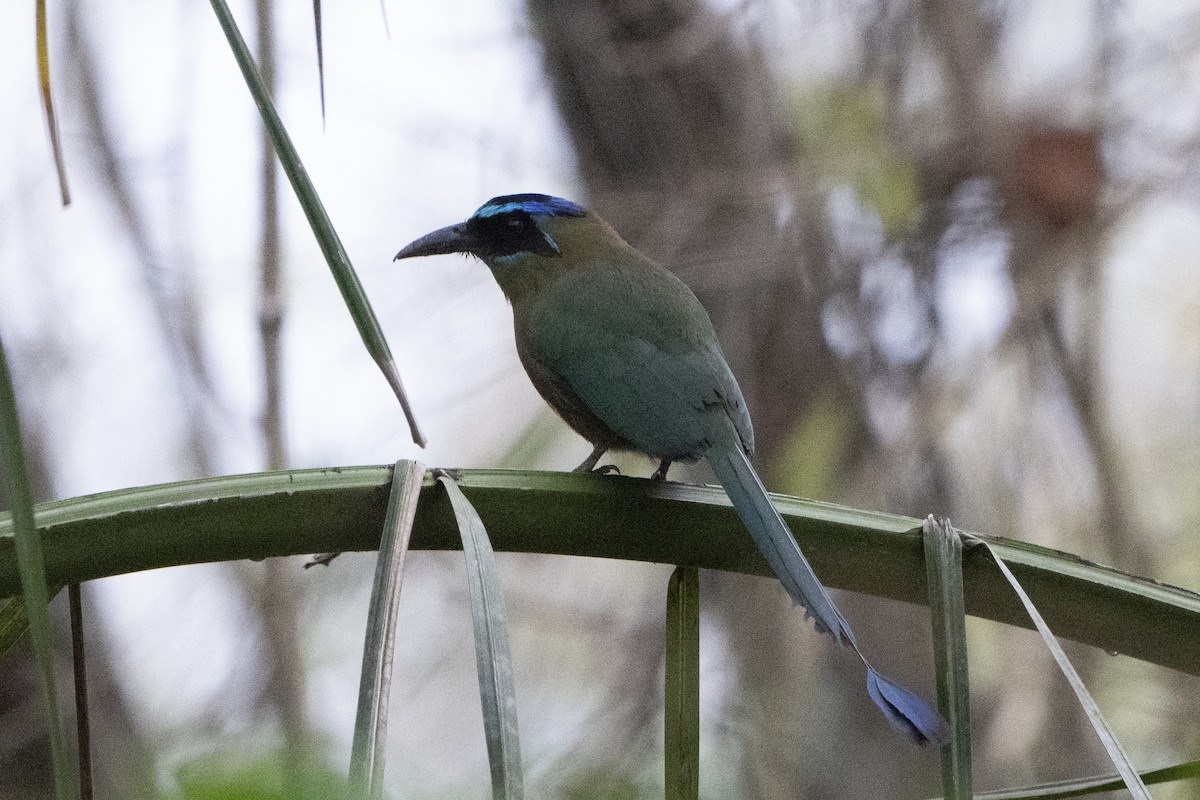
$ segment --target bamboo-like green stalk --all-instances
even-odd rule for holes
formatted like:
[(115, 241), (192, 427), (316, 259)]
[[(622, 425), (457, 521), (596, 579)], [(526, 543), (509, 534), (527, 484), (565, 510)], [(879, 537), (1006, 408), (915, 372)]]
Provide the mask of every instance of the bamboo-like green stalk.
[(4, 541), (9, 547), (8, 560), (14, 580), (11, 595), (22, 592), (23, 607), (6, 608), (4, 627), (11, 631), (13, 623), (21, 621), (21, 610), (28, 625), (47, 717), (55, 794), (59, 800), (71, 798), (76, 789), (76, 777), (68, 760), (63, 727), (59, 713), (53, 654), (53, 643), (48, 608), (50, 595), (47, 589), (46, 570), (42, 541), (38, 533), (15, 396), (3, 342), (0, 340), (0, 476), (12, 510), (6, 517), (8, 534)]
[[(349, 467), (234, 476), (112, 492), (45, 504), (37, 508), (48, 580), (54, 585), (179, 564), (377, 548), (390, 484), (390, 467)], [(497, 551), (584, 555), (690, 566), (769, 576), (769, 570), (719, 488), (619, 477), (563, 473), (463, 470), (458, 483), (481, 516)], [(1016, 541), (989, 538), (1057, 635), (1200, 676), (1200, 595), (1084, 561), (1072, 555)], [(775, 495), (774, 499), (821, 579), (829, 586), (922, 604), (928, 600), (919, 520)], [(986, 553), (972, 550), (964, 554), (965, 607), (968, 614), (1030, 628), (1025, 610)], [(426, 480), (411, 542), (414, 549), (459, 549), (460, 543), (448, 500)], [(9, 518), (0, 516), (0, 598), (17, 594), (18, 585)]]
[(666, 608), (664, 662), (664, 795), (667, 800), (696, 800), (699, 796), (700, 711), (699, 694), (700, 604), (698, 570), (693, 567), (677, 567), (669, 580)]

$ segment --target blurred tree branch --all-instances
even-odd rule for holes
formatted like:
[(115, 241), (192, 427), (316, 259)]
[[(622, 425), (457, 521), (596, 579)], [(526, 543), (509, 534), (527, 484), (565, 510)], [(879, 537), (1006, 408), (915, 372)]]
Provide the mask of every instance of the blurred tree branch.
[[(307, 671), (299, 637), (299, 573), (295, 559), (273, 558), (264, 561), (261, 573), (244, 571), (240, 575), (252, 607), (257, 611), (266, 648), (261, 662), (267, 677), (264, 699), (281, 722), (288, 794), (296, 795), (322, 759), (315, 754), (307, 716)], [(278, 193), (279, 168), (275, 148), (268, 134), (263, 130), (260, 141), (259, 337), (262, 366), (263, 409), (260, 420), (266, 470), (281, 470), (290, 466), (284, 422), (281, 332), (285, 316), (282, 283), (281, 226)], [(277, 88), (274, 0), (256, 0), (257, 43), (256, 52), (259, 71), (269, 92), (275, 96)]]
[[(728, 359), (742, 387), (753, 416), (761, 463), (772, 464), (792, 432), (821, 400), (835, 408), (847, 437), (829, 452), (831, 460), (815, 468), (823, 475), (840, 475), (860, 451), (866, 429), (861, 398), (847, 381), (821, 330), (826, 240), (822, 198), (795, 150), (792, 133), (778, 113), (776, 84), (760, 47), (701, 1), (687, 0), (635, 3), (529, 0), (530, 13), (544, 49), (547, 75), (576, 152), (591, 204), (634, 245), (682, 276), (709, 310)], [(775, 740), (786, 758), (743, 759), (745, 797), (777, 797), (775, 786), (812, 786), (815, 753), (795, 748), (794, 688), (776, 680), (782, 668), (812, 661), (798, 616), (762, 613), (764, 608), (786, 608), (776, 586), (713, 575), (707, 582), (705, 610), (721, 620), (744, 685), (740, 709), (748, 727), (765, 731), (754, 741)], [(627, 657), (657, 664), (662, 649), (657, 637), (646, 637)], [(809, 670), (808, 689), (815, 689), (822, 670)], [(646, 675), (647, 669), (629, 664), (629, 671)], [(747, 757), (756, 746), (741, 739)]]
[(167, 356), (167, 367), (177, 379), (176, 395), (185, 410), (186, 440), (181, 443), (180, 454), (188, 475), (213, 475), (212, 431), (207, 412), (216, 400), (215, 385), (206, 360), (201, 330), (201, 311), (190, 277), (182, 268), (183, 258), (164, 259), (154, 241), (151, 223), (136, 195), (135, 182), (129, 175), (103, 101), (102, 65), (94, 50), (83, 20), (80, 1), (72, 0), (67, 4), (66, 23), (67, 46), (63, 49), (74, 62), (71, 71), (79, 80), (74, 99), (79, 103), (90, 132), (101, 180), (133, 251), (142, 276), (150, 309), (154, 316)]

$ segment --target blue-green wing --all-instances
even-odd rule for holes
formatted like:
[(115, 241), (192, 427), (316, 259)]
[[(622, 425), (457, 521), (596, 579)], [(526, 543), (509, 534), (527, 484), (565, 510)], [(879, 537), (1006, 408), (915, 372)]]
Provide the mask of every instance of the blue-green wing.
[(743, 447), (752, 453), (753, 437), (743, 396), (723, 357), (707, 314), (692, 293), (670, 273), (646, 260), (629, 264), (576, 270), (560, 279), (531, 309), (531, 324), (525, 329), (537, 334), (524, 342), (528, 356), (562, 380), (598, 417), (648, 456), (691, 461), (705, 455), (715, 437), (736, 433)]

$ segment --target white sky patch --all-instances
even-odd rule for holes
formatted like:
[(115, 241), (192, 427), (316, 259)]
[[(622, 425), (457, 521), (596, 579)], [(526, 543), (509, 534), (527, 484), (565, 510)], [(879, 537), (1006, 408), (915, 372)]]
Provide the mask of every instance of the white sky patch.
[(125, 686), (131, 689), (126, 695), (139, 715), (139, 721), (151, 738), (183, 736), (191, 720), (201, 718), (217, 709), (232, 709), (248, 698), (223, 696), (229, 687), (255, 683), (230, 679), (241, 669), (256, 663), (249, 657), (254, 639), (247, 643), (247, 624), (251, 618), (242, 604), (242, 590), (230, 581), (224, 567), (202, 565), (129, 574), (95, 582), (98, 598), (96, 619), (105, 626), (113, 651), (118, 653)]
[(1009, 245), (997, 237), (977, 241), (969, 248), (957, 248), (942, 255), (940, 274), (937, 283), (937, 310), (944, 329), (942, 345), (949, 358), (956, 360), (972, 358), (991, 349), (1007, 328), (1015, 306), (1015, 296), (1004, 265)]

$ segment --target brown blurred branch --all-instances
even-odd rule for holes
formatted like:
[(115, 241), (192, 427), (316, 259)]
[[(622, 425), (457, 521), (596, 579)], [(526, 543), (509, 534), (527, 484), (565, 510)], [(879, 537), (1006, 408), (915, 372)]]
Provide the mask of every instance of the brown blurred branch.
[[(261, 140), (260, 151), (261, 227), (259, 251), (259, 330), (263, 369), (263, 406), (261, 425), (266, 451), (266, 468), (270, 470), (285, 469), (288, 465), (287, 446), (283, 424), (281, 337), (284, 305), (281, 290), (280, 217), (278, 197), (278, 161), (270, 139), (264, 131)], [(258, 38), (257, 45), (259, 69), (265, 84), (274, 93), (276, 87), (275, 50), (272, 16), (273, 0), (256, 0)]]
[[(798, 160), (789, 123), (780, 117), (776, 83), (761, 48), (700, 0), (613, 3), (596, 0), (529, 0), (529, 10), (544, 49), (546, 71), (588, 190), (588, 200), (629, 242), (677, 273), (691, 286), (708, 310), (753, 415), (760, 463), (770, 465), (794, 430), (820, 400), (834, 403), (851, 435), (824, 470), (839, 477), (856, 455), (866, 427), (861, 399), (824, 339), (821, 318), (827, 275), (824, 199)], [(775, 679), (783, 665), (801, 662), (808, 642), (797, 614), (781, 618), (762, 609), (775, 607), (786, 614), (777, 585), (715, 576), (705, 605), (730, 637), (728, 652), (738, 660), (748, 708), (772, 713), (753, 716), (753, 727), (789, 714), (798, 700)], [(796, 729), (781, 730), (780, 749), (788, 757), (768, 762), (776, 780), (797, 790), (812, 783), (798, 765), (813, 761), (794, 748)], [(656, 675), (662, 641), (650, 637), (629, 649), (631, 674)], [(772, 796), (759, 764), (744, 762), (745, 797)], [(648, 720), (630, 712), (622, 734), (628, 737)], [(626, 684), (621, 691), (643, 696), (647, 689)]]
[(669, 0), (640, 4), (532, 0), (528, 5), (545, 49), (547, 73), (576, 152), (590, 201), (629, 241), (684, 277), (709, 310), (728, 358), (748, 399), (765, 463), (815, 397), (832, 384), (839, 387), (853, 417), (856, 404), (821, 333), (819, 284), (824, 235), (820, 196), (797, 163), (789, 128), (777, 114), (775, 85), (762, 52), (704, 4), (693, 0)]
[[(311, 737), (307, 718), (306, 677), (303, 654), (298, 638), (300, 593), (297, 583), (298, 572), (292, 560), (276, 558), (264, 561), (260, 587), (251, 593), (260, 616), (267, 649), (267, 671), (266, 696), (279, 718), (285, 742), (285, 756), (293, 792), (302, 784), (311, 762)], [(260, 293), (259, 298), (259, 329), (263, 371), (263, 412), (260, 420), (267, 470), (286, 469), (289, 459), (283, 421), (282, 347), (281, 342), (284, 303), (281, 290), (282, 264), (280, 248), (281, 229), (278, 196), (278, 161), (271, 141), (264, 131), (260, 147), (261, 230), (259, 252)], [(277, 85), (273, 0), (256, 0), (257, 56), (260, 74), (272, 95)]]

